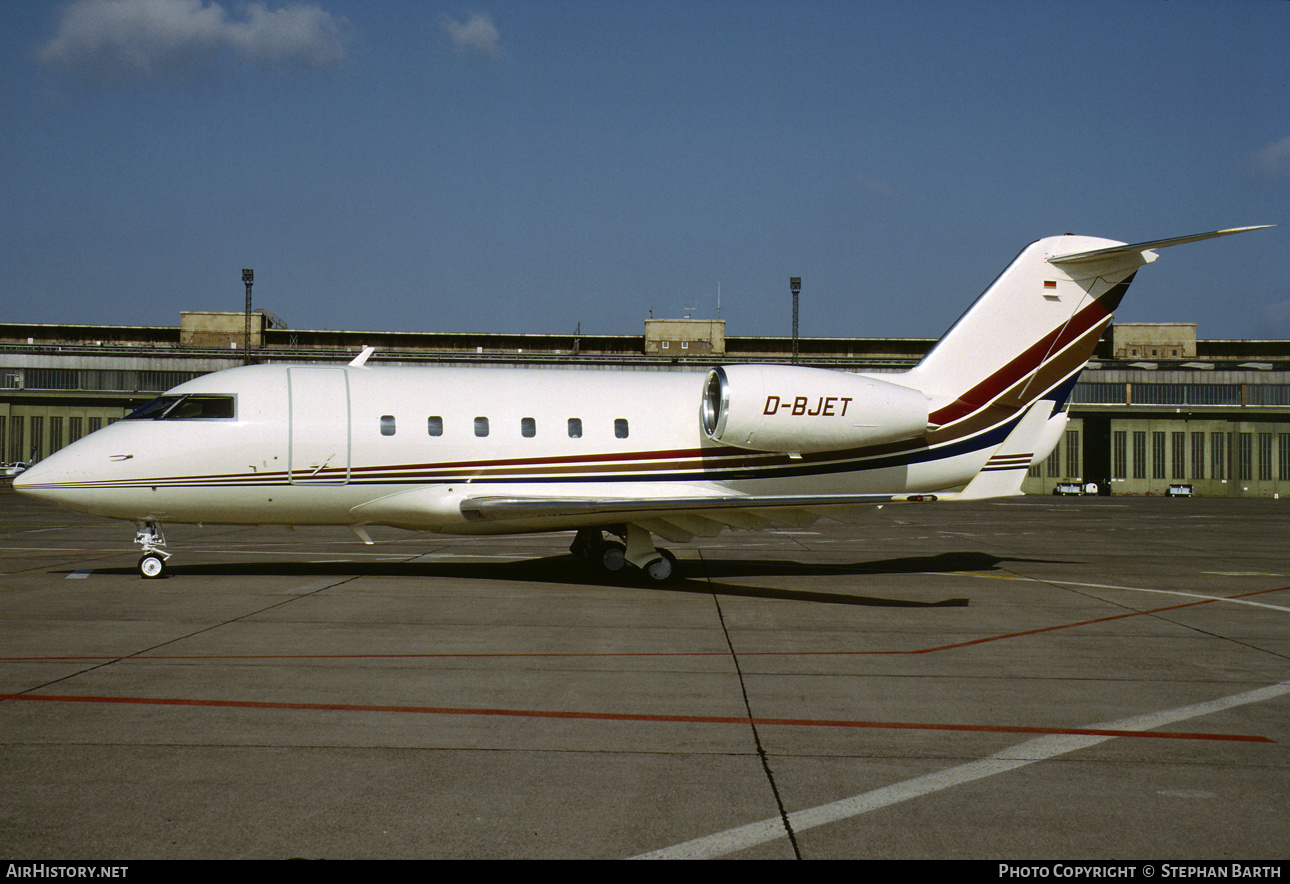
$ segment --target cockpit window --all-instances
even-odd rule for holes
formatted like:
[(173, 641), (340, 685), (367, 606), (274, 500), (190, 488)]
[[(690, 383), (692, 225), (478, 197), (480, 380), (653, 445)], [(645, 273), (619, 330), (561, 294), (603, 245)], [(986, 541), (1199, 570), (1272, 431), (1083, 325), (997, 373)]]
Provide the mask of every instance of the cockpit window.
[(204, 419), (231, 419), (235, 418), (234, 397), (225, 395), (191, 394), (184, 396), (161, 396), (144, 405), (127, 416), (125, 420), (181, 420)]
[(126, 416), (124, 420), (149, 420), (158, 419), (183, 397), (175, 396), (161, 396), (145, 404)]

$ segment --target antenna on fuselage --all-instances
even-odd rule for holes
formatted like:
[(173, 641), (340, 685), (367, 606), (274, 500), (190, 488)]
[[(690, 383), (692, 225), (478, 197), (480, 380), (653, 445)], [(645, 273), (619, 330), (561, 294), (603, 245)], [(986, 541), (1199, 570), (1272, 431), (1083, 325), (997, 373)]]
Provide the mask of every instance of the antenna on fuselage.
[(376, 348), (372, 346), (364, 346), (359, 355), (354, 358), (348, 365), (352, 367), (361, 367), (365, 364), (367, 360), (374, 352)]

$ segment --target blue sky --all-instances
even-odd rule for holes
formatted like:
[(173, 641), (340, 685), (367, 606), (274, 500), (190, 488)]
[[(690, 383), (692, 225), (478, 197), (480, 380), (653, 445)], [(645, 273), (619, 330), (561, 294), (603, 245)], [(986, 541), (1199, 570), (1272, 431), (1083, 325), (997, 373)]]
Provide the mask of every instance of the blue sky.
[(1202, 338), (1290, 336), (1290, 285), (1285, 274), (1290, 198), (1290, 3), (1284, 0), (1108, 2), (591, 2), (223, 2), (200, 0), (74, 0), (0, 5), (0, 261), (5, 322), (176, 325), (180, 310), (242, 310), (241, 267), (256, 269), (255, 301), (297, 328), (562, 333), (641, 334), (645, 317), (716, 316), (718, 286), (728, 335), (787, 334), (792, 326), (788, 276), (802, 276), (802, 335), (937, 337), (1028, 241), (1067, 231), (1134, 242), (1266, 222), (1281, 228), (1167, 250), (1139, 275), (1117, 318), (1127, 321), (1196, 321)]

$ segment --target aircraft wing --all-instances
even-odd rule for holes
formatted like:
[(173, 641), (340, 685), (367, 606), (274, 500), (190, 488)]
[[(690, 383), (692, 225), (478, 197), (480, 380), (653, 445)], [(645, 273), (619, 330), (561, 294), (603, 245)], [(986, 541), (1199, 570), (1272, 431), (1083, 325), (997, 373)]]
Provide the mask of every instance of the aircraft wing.
[(816, 508), (840, 506), (865, 506), (902, 502), (928, 502), (936, 500), (935, 495), (919, 494), (855, 494), (851, 495), (802, 495), (756, 496), (742, 495), (645, 500), (629, 498), (612, 499), (598, 498), (566, 498), (486, 497), (468, 498), (461, 503), (461, 511), (469, 520), (508, 519), (534, 517), (597, 515), (627, 518), (631, 516), (676, 512), (714, 511), (736, 509)]
[(632, 522), (673, 542), (685, 542), (696, 536), (714, 536), (724, 528), (760, 529), (775, 524), (808, 525), (823, 515), (845, 520), (881, 504), (936, 501), (935, 494), (853, 494), (848, 495), (741, 495), (662, 498), (658, 499), (485, 496), (464, 499), (460, 505), (461, 512), (470, 521), (522, 522), (529, 520), (593, 518), (599, 524)]

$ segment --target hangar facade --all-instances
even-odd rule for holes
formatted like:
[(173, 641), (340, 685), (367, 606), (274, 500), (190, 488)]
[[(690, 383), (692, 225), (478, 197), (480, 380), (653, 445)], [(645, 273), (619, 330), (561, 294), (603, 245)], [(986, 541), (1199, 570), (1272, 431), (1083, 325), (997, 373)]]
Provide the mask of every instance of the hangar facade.
[[(0, 462), (38, 459), (119, 418), (166, 389), (203, 374), (254, 361), (291, 362), (344, 362), (365, 346), (378, 347), (373, 363), (648, 368), (677, 371), (738, 362), (790, 362), (794, 342), (789, 337), (725, 337), (724, 327), (704, 320), (701, 334), (689, 326), (672, 328), (660, 319), (638, 336), (370, 332), (285, 329), (262, 314), (252, 314), (252, 351), (244, 353), (244, 315), (191, 312), (175, 327), (71, 326), (0, 323)], [(1024, 485), (1026, 493), (1047, 494), (1062, 486), (1096, 484), (1100, 493), (1147, 495), (1185, 487), (1196, 496), (1290, 496), (1290, 340), (1197, 340), (1195, 324), (1120, 324), (1112, 325), (1074, 389), (1069, 406), (1070, 422), (1058, 447), (1046, 461), (1032, 467)], [(930, 339), (805, 338), (799, 341), (800, 364), (854, 371), (901, 371), (915, 364), (935, 341)], [(659, 342), (682, 334), (709, 345), (662, 348)]]

